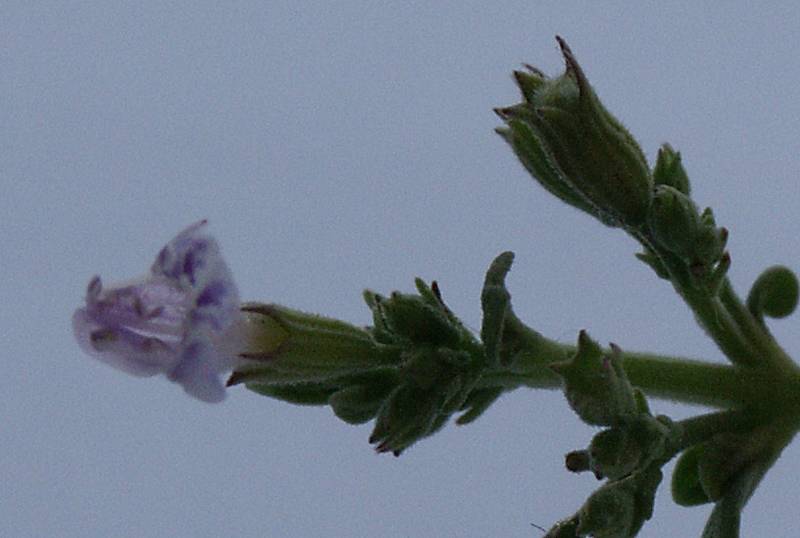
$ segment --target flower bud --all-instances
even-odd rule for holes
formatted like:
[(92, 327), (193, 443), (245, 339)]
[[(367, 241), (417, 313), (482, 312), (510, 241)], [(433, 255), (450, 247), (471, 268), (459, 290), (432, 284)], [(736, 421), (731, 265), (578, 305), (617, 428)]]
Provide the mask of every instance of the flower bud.
[(389, 394), (397, 385), (399, 378), (395, 370), (389, 370), (366, 376), (357, 383), (345, 387), (333, 393), (327, 401), (338, 418), (350, 424), (361, 424), (367, 422), (375, 417)]
[(622, 481), (608, 483), (593, 493), (581, 509), (579, 513), (579, 519), (578, 536), (590, 535), (597, 537), (624, 537), (631, 536), (629, 531), (633, 524), (635, 511), (635, 490)]
[(641, 528), (644, 522), (652, 516), (655, 493), (662, 477), (661, 471), (657, 469), (648, 469), (642, 472), (631, 475), (621, 480), (608, 482), (592, 494), (578, 513), (579, 523), (576, 536), (590, 535), (597, 538), (619, 538), (635, 536)]
[(690, 266), (706, 268), (716, 263), (722, 258), (727, 238), (727, 229), (717, 228), (711, 210), (707, 208), (701, 215), (693, 201), (685, 194), (677, 189), (668, 185), (660, 185), (655, 188), (650, 218), (650, 226), (655, 240), (660, 246), (685, 260)]
[(377, 452), (391, 452), (397, 455), (420, 439), (433, 433), (443, 426), (452, 414), (463, 407), (467, 398), (474, 388), (478, 375), (472, 368), (467, 356), (455, 351), (442, 348), (437, 349), (421, 348), (412, 354), (400, 370), (401, 380), (399, 386), (392, 391), (380, 409), (370, 441), (375, 444)]
[(550, 368), (562, 377), (565, 395), (570, 405), (586, 424), (610, 426), (615, 424), (620, 420), (638, 413), (637, 404), (633, 388), (628, 380), (621, 363), (621, 350), (612, 343), (610, 354), (605, 354), (596, 342), (592, 340), (584, 330), (579, 335), (577, 352), (570, 360), (551, 364)]
[(388, 298), (368, 290), (364, 292), (364, 299), (373, 314), (374, 326), (369, 330), (377, 342), (407, 347), (424, 346), (445, 347), (456, 349), (464, 347), (476, 347), (477, 343), (473, 335), (443, 302), (439, 288), (435, 281), (429, 285), (417, 277), (414, 281), (419, 294), (405, 294), (394, 291)]
[(669, 144), (665, 144), (659, 149), (655, 167), (653, 171), (653, 181), (655, 185), (667, 185), (674, 188), (684, 194), (690, 196), (690, 185), (688, 176), (681, 162), (681, 154), (673, 149)]
[(380, 410), (372, 433), (368, 442), (375, 444), (378, 452), (391, 452), (396, 456), (416, 441), (432, 433), (440, 415), (440, 410), (444, 402), (441, 394), (427, 390), (413, 384), (404, 384), (393, 391), (384, 405)]
[(382, 306), (388, 328), (395, 333), (415, 343), (428, 344), (439, 346), (456, 346), (460, 335), (458, 330), (450, 322), (445, 314), (440, 310), (433, 307), (422, 296), (393, 292), (389, 298), (382, 301)]
[(666, 417), (655, 418), (648, 414), (641, 414), (626, 420), (620, 425), (602, 431), (593, 437), (589, 450), (591, 468), (599, 479), (605, 477), (616, 480), (646, 467), (651, 463), (664, 455), (667, 440), (672, 432), (670, 424), (665, 422)]
[(644, 223), (650, 203), (652, 180), (646, 160), (637, 143), (622, 125), (601, 104), (568, 46), (561, 38), (557, 38), (566, 62), (566, 70), (562, 76), (552, 79), (535, 70), (514, 73), (524, 98), (524, 103), (496, 111), (508, 126), (498, 131), (510, 144), (525, 167), (546, 189), (567, 203), (587, 212), (609, 225), (637, 227)]

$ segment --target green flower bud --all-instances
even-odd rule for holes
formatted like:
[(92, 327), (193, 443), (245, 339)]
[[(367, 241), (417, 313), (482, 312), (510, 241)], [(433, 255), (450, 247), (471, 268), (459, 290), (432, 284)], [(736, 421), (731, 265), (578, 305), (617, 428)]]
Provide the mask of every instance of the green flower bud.
[(597, 538), (605, 537), (622, 538), (631, 536), (629, 531), (633, 524), (635, 511), (635, 490), (628, 487), (622, 487), (620, 482), (612, 482), (595, 491), (581, 509), (579, 515), (578, 535), (585, 536), (589, 534)]
[(609, 426), (617, 424), (620, 420), (637, 414), (637, 403), (633, 388), (628, 380), (621, 363), (621, 350), (615, 345), (611, 343), (611, 354), (605, 354), (596, 342), (592, 340), (585, 331), (580, 331), (576, 354), (569, 360), (551, 364), (550, 368), (562, 377), (564, 393), (570, 405), (586, 424)]
[(637, 143), (627, 131), (602, 105), (569, 48), (561, 38), (557, 38), (566, 63), (565, 74), (556, 78), (548, 78), (533, 68), (530, 73), (516, 72), (515, 77), (524, 97), (524, 103), (496, 111), (508, 126), (498, 131), (510, 144), (525, 167), (546, 189), (567, 203), (591, 214), (608, 225), (637, 227), (644, 223), (649, 208), (653, 183), (646, 160)]
[(656, 163), (653, 172), (653, 180), (655, 185), (666, 185), (674, 188), (684, 194), (690, 196), (690, 185), (688, 176), (682, 165), (680, 152), (675, 151), (669, 144), (664, 144), (659, 150)]
[(789, 316), (796, 309), (798, 302), (798, 297), (800, 290), (797, 277), (791, 270), (783, 266), (774, 266), (765, 270), (758, 278), (753, 285), (748, 296), (747, 303), (749, 309), (757, 319), (762, 320), (764, 315), (775, 318), (781, 318)]
[(596, 538), (628, 538), (636, 535), (645, 521), (652, 516), (655, 493), (662, 477), (659, 469), (649, 469), (620, 480), (608, 482), (592, 494), (578, 513), (579, 524), (576, 536), (590, 535)]
[(682, 258), (692, 267), (708, 268), (719, 261), (722, 257), (727, 239), (727, 229), (717, 228), (711, 210), (707, 209), (700, 216), (696, 205), (688, 196), (677, 189), (668, 185), (660, 185), (655, 188), (650, 218), (650, 226), (655, 240), (660, 246)]
[(238, 356), (246, 360), (236, 368), (229, 381), (229, 385), (240, 383), (287, 385), (297, 383), (318, 383), (347, 375), (358, 374), (398, 364), (400, 357), (397, 349), (381, 345), (375, 341), (369, 331), (341, 321), (301, 312), (277, 305), (251, 303), (242, 306), (242, 310), (250, 336), (247, 349)]
[(421, 297), (416, 295), (402, 294), (395, 292), (386, 300), (382, 304), (388, 327), (395, 333), (404, 337), (413, 342), (441, 346), (456, 346), (459, 339), (459, 331), (450, 322), (445, 314), (432, 306)]
[(655, 188), (650, 219), (654, 237), (659, 244), (671, 252), (684, 256), (689, 256), (692, 250), (694, 237), (700, 225), (700, 221), (697, 207), (689, 197), (674, 187), (667, 185), (660, 185)]
[(621, 425), (600, 432), (593, 438), (589, 449), (591, 468), (598, 478), (619, 479), (647, 466), (664, 455), (667, 441), (672, 433), (671, 422), (665, 417), (655, 418), (648, 414), (641, 414), (625, 420)]
[(413, 344), (458, 348), (465, 344), (477, 345), (472, 335), (442, 301), (438, 287), (435, 282), (429, 287), (420, 279), (416, 279), (416, 285), (420, 295), (404, 294), (395, 291), (387, 298), (370, 291), (364, 293), (365, 300), (372, 311), (375, 325), (371, 331), (378, 342), (402, 345)]
[(404, 384), (393, 391), (379, 412), (373, 432), (369, 439), (369, 443), (376, 444), (377, 452), (392, 452), (396, 457), (415, 442), (433, 432), (440, 416), (440, 411), (444, 403), (443, 395), (433, 391), (423, 389), (413, 384)]
[(327, 401), (338, 418), (350, 424), (363, 424), (376, 417), (381, 407), (391, 391), (396, 387), (399, 381), (399, 377), (396, 371), (380, 372), (366, 377), (357, 384), (347, 386), (331, 394)]
[(401, 384), (391, 392), (379, 411), (370, 442), (376, 444), (377, 452), (391, 452), (397, 455), (420, 439), (433, 433), (443, 426), (452, 414), (463, 407), (479, 376), (472, 368), (468, 356), (450, 349), (421, 349), (414, 352), (400, 370)]

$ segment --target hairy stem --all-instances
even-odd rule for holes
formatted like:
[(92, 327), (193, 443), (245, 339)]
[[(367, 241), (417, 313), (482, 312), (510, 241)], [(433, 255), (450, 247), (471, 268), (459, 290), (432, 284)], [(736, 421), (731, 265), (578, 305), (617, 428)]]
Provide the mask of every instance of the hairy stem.
[(659, 247), (648, 234), (640, 231), (629, 231), (647, 249), (658, 255), (668, 272), (674, 288), (694, 313), (698, 323), (712, 339), (731, 362), (735, 364), (754, 366), (758, 361), (758, 351), (742, 332), (740, 326), (722, 302), (707, 289), (697, 283), (686, 265), (681, 259)]
[[(790, 375), (766, 369), (715, 364), (679, 357), (664, 356), (650, 353), (623, 352), (622, 356), (624, 368), (632, 384), (645, 392), (648, 396), (690, 404), (697, 404), (724, 409), (748, 406), (765, 407), (773, 405), (780, 401), (780, 405), (787, 413), (794, 409), (800, 411), (800, 374), (794, 373)], [(560, 389), (562, 380), (547, 366), (553, 362), (562, 360), (575, 352), (575, 346), (553, 342), (532, 331), (527, 347), (521, 347), (508, 366), (500, 366), (484, 373), (479, 386), (501, 386), (509, 390), (523, 386), (533, 388)]]
[(797, 371), (797, 366), (775, 340), (766, 328), (757, 321), (735, 293), (729, 280), (726, 277), (720, 290), (720, 300), (737, 324), (743, 334), (753, 345), (759, 355), (760, 361), (770, 368), (780, 371), (793, 372)]

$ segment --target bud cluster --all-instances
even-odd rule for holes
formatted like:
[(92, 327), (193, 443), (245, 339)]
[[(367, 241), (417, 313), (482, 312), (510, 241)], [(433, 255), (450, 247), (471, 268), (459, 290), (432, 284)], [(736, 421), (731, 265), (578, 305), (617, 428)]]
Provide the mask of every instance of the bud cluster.
[(717, 227), (712, 210), (708, 207), (701, 213), (690, 197), (679, 189), (665, 184), (655, 187), (649, 223), (652, 235), (659, 246), (683, 260), (691, 269), (693, 273), (699, 276), (708, 274), (715, 265), (722, 261), (728, 234), (727, 229)]
[[(666, 416), (652, 416), (643, 392), (632, 387), (623, 368), (620, 348), (612, 344), (610, 353), (605, 352), (583, 330), (579, 336), (577, 350), (571, 359), (550, 365), (562, 378), (564, 393), (572, 408), (585, 423), (609, 427), (594, 436), (588, 448), (571, 452), (566, 455), (566, 468), (573, 472), (592, 471), (598, 479), (607, 479), (606, 483), (593, 493), (579, 511), (570, 519), (556, 525), (547, 536), (634, 536), (652, 513), (654, 495), (662, 477), (660, 467), (670, 458), (682, 430)], [(574, 529), (570, 535), (565, 530), (570, 524)]]
[(444, 303), (436, 282), (430, 286), (417, 278), (417, 294), (392, 293), (388, 297), (366, 290), (364, 297), (373, 314), (373, 327), (361, 328), (337, 320), (301, 312), (281, 306), (249, 303), (241, 307), (249, 332), (247, 349), (239, 354), (245, 360), (233, 373), (227, 384), (244, 383), (249, 389), (264, 395), (301, 405), (329, 405), (338, 418), (352, 424), (360, 424), (376, 419), (370, 440), (379, 452), (391, 452), (398, 455), (416, 441), (437, 431), (458, 411), (465, 411), (461, 424), (474, 420), (501, 394), (500, 388), (474, 388), (487, 363), (484, 348)]
[(369, 291), (365, 293), (365, 299), (373, 313), (374, 326), (372, 330), (375, 339), (387, 345), (397, 346), (402, 349), (402, 363), (398, 369), (399, 381), (378, 409), (376, 423), (370, 440), (379, 452), (391, 452), (397, 455), (416, 441), (435, 432), (445, 425), (453, 413), (471, 406), (484, 404), (488, 406), (494, 398), (487, 400), (486, 394), (473, 391), (485, 364), (483, 348), (443, 302), (438, 286), (435, 281), (430, 287), (418, 278), (416, 282), (418, 294), (393, 293), (387, 298)]
[(608, 112), (599, 100), (570, 49), (562, 39), (557, 38), (566, 64), (566, 72), (558, 78), (549, 78), (536, 68), (528, 67), (527, 71), (516, 71), (514, 75), (523, 97), (523, 103), (495, 110), (507, 125), (497, 131), (512, 147), (523, 164), (543, 187), (562, 200), (598, 218), (607, 225), (637, 228), (645, 222), (651, 200), (653, 181), (644, 155), (637, 143), (619, 121)]
[(565, 72), (560, 77), (550, 78), (534, 67), (526, 66), (526, 70), (513, 72), (522, 96), (523, 102), (495, 110), (507, 125), (496, 130), (511, 146), (523, 165), (544, 188), (566, 203), (592, 215), (607, 225), (624, 228), (644, 244), (646, 251), (638, 256), (653, 268), (660, 277), (670, 279), (670, 271), (661, 258), (665, 255), (673, 257), (690, 270), (693, 277), (715, 293), (731, 263), (725, 249), (728, 231), (717, 226), (710, 208), (700, 212), (691, 197), (690, 183), (679, 153), (668, 144), (661, 146), (652, 172), (639, 145), (618, 120), (605, 109), (568, 46), (561, 38), (557, 38), (566, 64)]

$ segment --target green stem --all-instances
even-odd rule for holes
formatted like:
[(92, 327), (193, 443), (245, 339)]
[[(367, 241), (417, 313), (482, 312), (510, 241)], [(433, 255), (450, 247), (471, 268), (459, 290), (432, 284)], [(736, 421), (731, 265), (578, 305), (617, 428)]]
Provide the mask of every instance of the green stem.
[(766, 328), (758, 322), (735, 293), (729, 280), (726, 278), (723, 282), (720, 292), (720, 300), (739, 327), (742, 333), (756, 348), (759, 355), (759, 359), (762, 364), (777, 371), (783, 371), (789, 373), (797, 371), (797, 366), (775, 340)]
[(737, 410), (725, 410), (701, 415), (682, 420), (676, 423), (682, 430), (680, 441), (674, 448), (674, 455), (687, 448), (704, 441), (719, 433), (742, 432), (750, 430), (760, 422), (761, 414)]
[(694, 312), (700, 324), (711, 337), (723, 353), (730, 359), (732, 363), (744, 366), (753, 366), (757, 364), (757, 352), (748, 340), (744, 338), (734, 320), (718, 299), (693, 290), (681, 289), (676, 287), (689, 306)]
[[(685, 403), (703, 405), (724, 409), (751, 406), (762, 408), (782, 409), (788, 413), (794, 410), (800, 411), (800, 373), (790, 374), (764, 369), (710, 363), (678, 357), (665, 356), (648, 353), (622, 352), (624, 368), (632, 384), (645, 392), (648, 396)], [(543, 337), (528, 328), (529, 333), (524, 345), (518, 340), (516, 353), (508, 366), (499, 366), (488, 371), (483, 375), (479, 385), (483, 387), (500, 386), (510, 390), (520, 387), (555, 389), (561, 388), (561, 379), (547, 366), (553, 362), (562, 360), (575, 352), (576, 346), (556, 343)]]
[(720, 300), (703, 286), (699, 286), (683, 260), (659, 247), (646, 231), (630, 230), (629, 232), (648, 250), (656, 254), (661, 260), (668, 272), (674, 288), (695, 314), (697, 321), (722, 351), (734, 364), (754, 366), (757, 362), (757, 351), (741, 331), (739, 326)]

